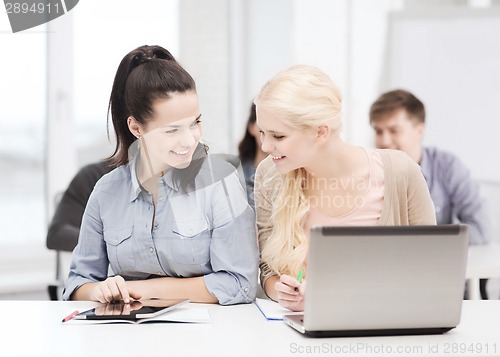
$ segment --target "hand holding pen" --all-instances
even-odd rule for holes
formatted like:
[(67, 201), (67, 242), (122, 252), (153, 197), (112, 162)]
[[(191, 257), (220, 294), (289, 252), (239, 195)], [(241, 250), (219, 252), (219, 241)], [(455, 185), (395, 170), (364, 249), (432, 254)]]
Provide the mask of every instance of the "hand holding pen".
[(303, 311), (304, 307), (304, 298), (306, 282), (303, 278), (304, 273), (303, 269), (298, 273), (297, 278), (284, 274), (280, 276), (280, 280), (276, 282), (275, 287), (278, 294), (278, 303), (283, 306), (293, 311)]
[[(299, 285), (302, 281), (303, 277), (303, 273), (304, 273), (303, 269), (301, 269), (298, 274), (297, 276), (297, 280), (299, 283)], [(299, 287), (296, 286), (294, 289), (295, 291), (299, 291)]]

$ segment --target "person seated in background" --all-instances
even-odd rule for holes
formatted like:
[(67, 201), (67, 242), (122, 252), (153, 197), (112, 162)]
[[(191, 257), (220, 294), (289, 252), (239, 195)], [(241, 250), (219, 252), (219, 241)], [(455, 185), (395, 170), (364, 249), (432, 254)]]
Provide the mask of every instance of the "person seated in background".
[(78, 173), (73, 178), (58, 204), (48, 229), (46, 242), (47, 248), (57, 250), (66, 251), (70, 252), (74, 249), (77, 243), (82, 219), (85, 208), (90, 195), (96, 183), (102, 176), (111, 171), (112, 167), (104, 161), (89, 164), (80, 169)]
[[(375, 142), (377, 148), (401, 150), (409, 155), (413, 160), (419, 164), (429, 189), (434, 204), (437, 224), (450, 224), (457, 221), (464, 224), (468, 224), (470, 228), (470, 244), (485, 244), (490, 241), (485, 234), (487, 229), (487, 219), (479, 193), (479, 187), (472, 179), (469, 171), (458, 157), (446, 151), (433, 147), (426, 147), (422, 145), (425, 129), (425, 108), (423, 103), (411, 92), (401, 89), (395, 89), (382, 94), (371, 106), (369, 114), (370, 124), (374, 128), (376, 137)], [(481, 294), (484, 298), (486, 294), (485, 286), (486, 280), (482, 279), (481, 284)]]
[(258, 249), (255, 237), (255, 215), (247, 200), (242, 182), (235, 166), (208, 153), (208, 147), (201, 141), (202, 127), (201, 113), (194, 79), (175, 59), (169, 51), (159, 46), (141, 46), (127, 53), (118, 66), (110, 95), (109, 108), (116, 137), (115, 153), (108, 159), (114, 169), (98, 181), (88, 201), (82, 221), (78, 243), (73, 252), (70, 270), (63, 293), (63, 300), (89, 300), (104, 303), (122, 299), (125, 303), (140, 299), (188, 299), (193, 302), (229, 304), (248, 303), (254, 300), (257, 288), (258, 264)]
[(238, 146), (239, 158), (241, 162), (245, 178), (248, 200), (253, 209), (254, 207), (254, 179), (256, 167), (267, 155), (261, 148), (260, 134), (259, 129), (256, 124), (256, 119), (255, 104), (252, 103), (249, 116), (247, 121), (246, 130), (244, 135)]
[[(46, 243), (47, 248), (55, 250), (59, 252), (71, 252), (77, 244), (83, 214), (90, 195), (96, 183), (102, 176), (111, 171), (111, 166), (103, 160), (98, 162), (89, 164), (81, 168), (74, 177), (65, 191), (59, 198), (58, 203), (47, 232)], [(60, 297), (58, 291), (58, 284), (48, 285), (48, 292), (51, 300), (58, 300)], [(56, 280), (60, 280), (61, 268), (60, 270), (61, 260), (60, 255), (57, 255), (56, 266)]]
[(261, 255), (261, 284), (266, 294), (281, 305), (295, 311), (303, 311), (307, 278), (307, 256), (309, 231), (312, 226), (328, 225), (332, 226), (353, 225), (359, 226), (432, 225), (436, 223), (434, 211), (428, 188), (418, 165), (405, 154), (395, 150), (379, 150), (351, 145), (343, 141), (340, 134), (341, 128), (342, 98), (339, 90), (327, 75), (316, 67), (297, 65), (279, 73), (266, 83), (255, 99), (258, 126), (260, 130), (263, 151), (270, 155), (257, 166), (255, 182), (255, 203), (259, 244)]

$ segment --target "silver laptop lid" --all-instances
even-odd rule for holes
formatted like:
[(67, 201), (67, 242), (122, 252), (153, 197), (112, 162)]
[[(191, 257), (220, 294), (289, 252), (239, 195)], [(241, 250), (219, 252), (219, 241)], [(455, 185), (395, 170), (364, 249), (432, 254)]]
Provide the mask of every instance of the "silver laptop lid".
[(304, 326), (306, 330), (339, 330), (455, 327), (459, 323), (464, 292), (469, 233), (467, 225), (443, 225), (439, 226), (357, 227), (314, 227), (311, 231), (308, 258), (306, 297), (304, 315)]

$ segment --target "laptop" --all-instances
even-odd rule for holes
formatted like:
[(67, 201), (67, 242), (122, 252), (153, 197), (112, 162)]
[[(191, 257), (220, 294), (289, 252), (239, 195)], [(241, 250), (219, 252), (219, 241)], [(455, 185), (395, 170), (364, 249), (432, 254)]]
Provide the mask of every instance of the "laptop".
[(319, 337), (433, 334), (445, 333), (459, 324), (465, 285), (465, 275), (469, 235), (468, 226), (455, 224), (434, 226), (346, 227), (312, 227), (310, 236), (304, 314), (284, 315), (284, 322), (304, 335)]

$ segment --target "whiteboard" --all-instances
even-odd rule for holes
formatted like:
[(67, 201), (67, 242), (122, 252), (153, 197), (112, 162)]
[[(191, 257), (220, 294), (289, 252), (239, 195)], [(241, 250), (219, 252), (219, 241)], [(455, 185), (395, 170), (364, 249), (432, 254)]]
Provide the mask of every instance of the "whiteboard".
[(423, 145), (439, 147), (454, 153), (461, 158), (471, 171), (473, 177), (481, 180), (500, 181), (500, 11), (496, 9), (451, 9), (444, 11), (402, 12), (390, 14), (389, 23), (387, 57), (381, 83), (383, 91), (398, 88), (408, 89), (422, 100), (426, 108), (426, 131)]

